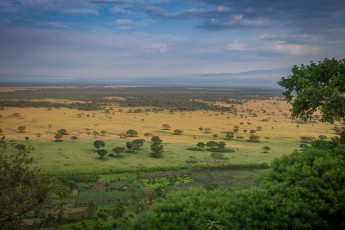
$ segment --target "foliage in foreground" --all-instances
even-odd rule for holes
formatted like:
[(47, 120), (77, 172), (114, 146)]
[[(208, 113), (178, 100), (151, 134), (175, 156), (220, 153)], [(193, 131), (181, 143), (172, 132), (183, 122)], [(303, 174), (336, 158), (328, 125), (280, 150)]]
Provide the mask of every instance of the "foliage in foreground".
[(345, 59), (341, 60), (331, 59), (325, 59), (325, 60), (317, 64), (313, 62), (309, 65), (294, 66), (292, 69), (292, 74), (288, 77), (284, 77), (277, 83), (287, 90), (283, 93), (286, 98), (286, 100), (292, 104), (292, 117), (300, 117), (304, 119), (310, 119), (315, 112), (319, 110), (324, 121), (333, 123), (335, 121), (345, 122), (345, 99), (344, 95), (345, 91)]
[(168, 195), (166, 199), (161, 199), (155, 202), (150, 210), (143, 214), (136, 217), (131, 225), (131, 229), (204, 229), (214, 225), (212, 229), (345, 229), (345, 223), (345, 170), (345, 145), (339, 141), (328, 142), (318, 141), (303, 152), (296, 151), (290, 155), (275, 161), (270, 172), (264, 177), (253, 188), (242, 190), (194, 190), (187, 192)]
[(38, 172), (39, 171), (32, 166), (32, 160), (29, 156), (30, 151), (26, 151), (28, 147), (18, 149), (18, 153), (13, 149), (8, 150), (5, 142), (3, 140), (2, 147), (2, 151), (0, 155), (0, 227), (4, 229), (17, 229), (21, 228), (24, 220), (34, 218), (44, 220), (48, 215), (48, 210), (60, 210), (63, 206), (64, 198), (67, 198), (67, 190), (58, 183), (42, 178)]

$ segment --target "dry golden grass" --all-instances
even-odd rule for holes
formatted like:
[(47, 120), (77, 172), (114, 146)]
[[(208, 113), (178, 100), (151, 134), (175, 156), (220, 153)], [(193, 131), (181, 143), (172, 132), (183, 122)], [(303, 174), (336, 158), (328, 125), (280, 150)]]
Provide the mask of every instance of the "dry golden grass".
[[(114, 103), (114, 113), (107, 114), (103, 111), (82, 111), (64, 108), (57, 109), (37, 108), (6, 108), (0, 111), (0, 127), (7, 140), (14, 139), (24, 141), (24, 137), (27, 136), (36, 149), (33, 156), (37, 161), (40, 168), (45, 172), (61, 172), (74, 171), (82, 172), (114, 170), (133, 170), (142, 168), (183, 167), (191, 166), (186, 161), (193, 159), (197, 161), (193, 166), (203, 166), (207, 165), (269, 163), (275, 158), (291, 153), (294, 149), (298, 149), (300, 144), (299, 137), (304, 136), (318, 137), (320, 135), (331, 137), (335, 135), (332, 130), (332, 125), (318, 122), (311, 124), (298, 124), (282, 114), (288, 112), (290, 106), (283, 101), (271, 100), (259, 100), (255, 101), (249, 101), (241, 105), (236, 105), (237, 114), (229, 113), (219, 113), (211, 111), (170, 112), (166, 110), (161, 112), (128, 113), (131, 108), (121, 108), (124, 112), (118, 112), (119, 107)], [(119, 134), (130, 129), (136, 129), (139, 133), (139, 138), (145, 138), (144, 133), (148, 132), (160, 136), (164, 143), (164, 157), (158, 159), (149, 157), (150, 149), (150, 143), (144, 145), (143, 150), (136, 154), (125, 154), (124, 159), (109, 159), (105, 161), (97, 160), (97, 155), (92, 144), (95, 139), (93, 131), (101, 133), (102, 129), (107, 132), (105, 136), (98, 136), (97, 140), (105, 140), (107, 149), (110, 153), (112, 148), (116, 146), (123, 146), (134, 138), (120, 139)], [(230, 153), (226, 153), (228, 160), (216, 163), (210, 156), (210, 152), (187, 151), (187, 147), (193, 146), (200, 141), (206, 142), (211, 140), (225, 141), (227, 146), (237, 151)], [(239, 126), (238, 135), (243, 136), (248, 139), (251, 129), (261, 126), (262, 130), (255, 133), (261, 137), (261, 143), (250, 143), (246, 141), (232, 141), (224, 140), (224, 132), (233, 130), (234, 126)], [(68, 136), (63, 137), (64, 143), (53, 142), (56, 131), (63, 128), (69, 132)], [(22, 125), (26, 127), (26, 133), (17, 133), (17, 127)], [(200, 132), (199, 127), (212, 128), (212, 133)], [(183, 135), (173, 135), (173, 129), (183, 129)], [(270, 153), (264, 153), (262, 148), (266, 145), (271, 147)], [(162, 130), (163, 123), (171, 125), (171, 130)], [(14, 118), (9, 115), (20, 112), (21, 118)], [(74, 135), (79, 139), (74, 143), (69, 139)], [(257, 117), (250, 116), (249, 112), (256, 113)], [(40, 138), (35, 134), (41, 133)], [(269, 121), (261, 121), (265, 118)], [(215, 133), (218, 137), (214, 138)]]
[[(172, 113), (165, 111), (156, 113), (152, 112), (144, 113), (128, 113), (129, 108), (121, 108), (124, 112), (118, 112), (119, 107), (114, 106), (114, 114), (105, 114), (104, 111), (81, 111), (63, 108), (49, 110), (45, 108), (6, 108), (0, 112), (1, 116), (0, 121), (0, 127), (7, 139), (12, 139), (23, 140), (25, 136), (29, 136), (31, 140), (54, 140), (54, 135), (58, 129), (66, 128), (70, 135), (76, 135), (80, 139), (94, 139), (93, 135), (88, 135), (87, 131), (91, 132), (95, 131), (100, 132), (103, 130), (107, 132), (106, 136), (99, 138), (106, 139), (119, 139), (118, 133), (125, 132), (129, 129), (134, 129), (138, 131), (141, 138), (143, 138), (144, 133), (149, 132), (159, 136), (164, 140), (171, 143), (177, 142), (190, 143), (197, 141), (205, 141), (212, 139), (212, 135), (216, 134), (220, 137), (224, 137), (224, 132), (233, 130), (234, 126), (239, 126), (238, 135), (249, 137), (251, 129), (261, 126), (263, 130), (256, 133), (262, 138), (266, 137), (273, 138), (298, 138), (301, 136), (309, 136), (317, 138), (321, 134), (329, 137), (334, 136), (332, 129), (332, 125), (320, 122), (305, 124), (299, 124), (287, 117), (282, 115), (283, 112), (288, 113), (290, 107), (286, 102), (275, 100), (258, 100), (254, 101), (249, 101), (241, 105), (235, 105), (238, 111), (236, 115), (229, 113), (220, 113), (212, 111), (200, 111), (176, 112)], [(23, 124), (26, 128), (26, 133), (17, 133), (17, 127)], [(198, 127), (208, 128), (212, 128), (212, 133), (208, 134), (200, 131)], [(180, 129), (184, 131), (182, 136), (172, 135), (174, 129)], [(171, 126), (171, 130), (162, 130), (162, 125), (166, 123)], [(13, 118), (8, 116), (15, 113), (20, 113), (22, 118)], [(257, 117), (250, 116), (249, 111), (257, 114)], [(37, 133), (41, 133), (41, 137), (36, 136)], [(266, 118), (269, 121), (261, 121)], [(68, 103), (67, 99), (62, 102)]]

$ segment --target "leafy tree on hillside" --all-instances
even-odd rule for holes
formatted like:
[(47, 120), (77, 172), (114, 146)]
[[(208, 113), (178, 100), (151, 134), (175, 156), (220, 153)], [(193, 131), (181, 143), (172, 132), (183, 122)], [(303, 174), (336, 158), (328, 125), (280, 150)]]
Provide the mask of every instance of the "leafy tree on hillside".
[(0, 153), (0, 214), (0, 229), (21, 229), (24, 220), (34, 218), (45, 218), (47, 215), (49, 210), (56, 209), (61, 209), (67, 196), (68, 190), (58, 182), (42, 177), (38, 170), (32, 166), (33, 160), (28, 155), (26, 151), (21, 151), (18, 153)]
[(71, 140), (74, 141), (75, 141), (79, 138), (76, 136), (71, 136)]
[(335, 121), (345, 122), (345, 59), (341, 60), (331, 59), (325, 59), (318, 63), (311, 62), (309, 65), (294, 66), (291, 71), (292, 73), (289, 77), (284, 77), (277, 83), (287, 90), (283, 93), (287, 101), (292, 104), (292, 117), (297, 118), (301, 118), (305, 120), (310, 119), (315, 112), (319, 110), (321, 114), (322, 121), (333, 123)]

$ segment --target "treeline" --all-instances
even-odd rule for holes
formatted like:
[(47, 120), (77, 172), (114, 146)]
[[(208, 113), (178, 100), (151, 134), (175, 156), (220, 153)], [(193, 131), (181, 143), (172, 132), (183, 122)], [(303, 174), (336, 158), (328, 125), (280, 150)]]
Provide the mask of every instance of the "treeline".
[[(100, 86), (76, 86), (72, 88), (48, 88), (32, 90), (20, 90), (13, 92), (0, 92), (0, 99), (6, 100), (11, 99), (23, 100), (38, 99), (45, 99), (47, 98), (56, 99), (75, 100), (89, 102), (98, 103), (121, 102), (122, 100), (115, 97), (124, 98), (128, 100), (127, 104), (134, 104), (136, 100), (138, 104), (144, 100), (148, 106), (158, 106), (162, 105), (161, 101), (167, 102), (173, 106), (178, 103), (172, 99), (185, 103), (184, 106), (197, 106), (194, 104), (188, 104), (190, 100), (198, 99), (210, 102), (222, 102), (235, 104), (247, 99), (262, 99), (281, 95), (281, 91), (274, 89), (242, 88), (211, 88), (207, 87), (201, 88), (177, 87), (122, 87)], [(151, 104), (147, 102), (151, 100)], [(156, 97), (157, 101), (153, 100)]]
[[(154, 96), (130, 98), (128, 98), (120, 103), (121, 106), (128, 107), (134, 107), (143, 106), (158, 107), (167, 109), (186, 110), (209, 110), (225, 112), (229, 112), (234, 111), (234, 108), (214, 105), (207, 103), (196, 101), (190, 99), (178, 98), (172, 98), (171, 95), (168, 95), (163, 97), (158, 98)], [(239, 101), (234, 101), (234, 103), (239, 104)]]
[(100, 110), (104, 108), (104, 104), (98, 103), (89, 103), (85, 102), (85, 103), (80, 102), (66, 103), (62, 103), (45, 101), (41, 101), (21, 100), (17, 100), (19, 101), (13, 100), (0, 100), (0, 107), (16, 107), (23, 108), (27, 107), (42, 108), (60, 108), (62, 107), (66, 108), (82, 110), (89, 111), (96, 110)]

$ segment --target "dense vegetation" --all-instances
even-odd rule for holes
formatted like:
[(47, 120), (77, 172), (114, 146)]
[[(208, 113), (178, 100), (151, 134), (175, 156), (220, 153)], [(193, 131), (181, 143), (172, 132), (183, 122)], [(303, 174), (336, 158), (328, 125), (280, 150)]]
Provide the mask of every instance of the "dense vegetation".
[(135, 218), (131, 226), (132, 229), (341, 229), (345, 228), (345, 202), (343, 198), (345, 194), (345, 144), (339, 141), (326, 142), (318, 141), (302, 152), (296, 151), (292, 154), (275, 161), (270, 172), (253, 187), (245, 190), (206, 190), (196, 190), (175, 194), (170, 194), (165, 198), (156, 201), (149, 211)]

